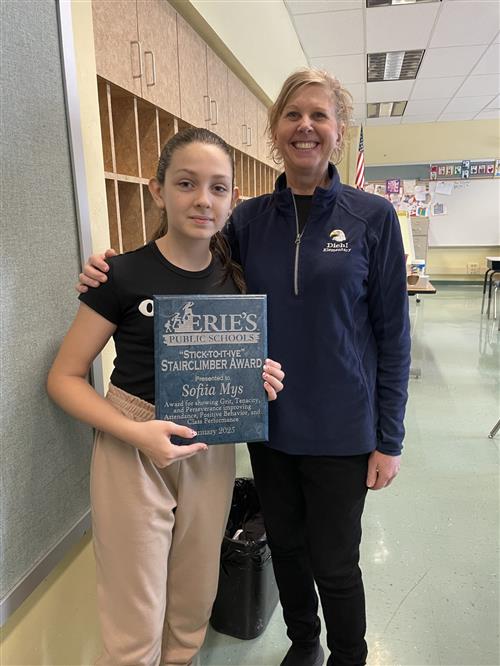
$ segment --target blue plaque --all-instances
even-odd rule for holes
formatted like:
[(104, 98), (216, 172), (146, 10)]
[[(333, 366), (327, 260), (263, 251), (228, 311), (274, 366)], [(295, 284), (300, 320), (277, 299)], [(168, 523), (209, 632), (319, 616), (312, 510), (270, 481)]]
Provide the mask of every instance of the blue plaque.
[[(262, 367), (267, 355), (267, 303), (265, 295), (176, 295), (172, 296), (154, 296), (155, 384), (156, 418), (188, 426), (197, 431), (196, 440), (210, 444), (240, 442), (266, 441), (268, 437), (268, 403), (262, 377)], [(174, 443), (188, 443), (192, 440), (173, 438)]]

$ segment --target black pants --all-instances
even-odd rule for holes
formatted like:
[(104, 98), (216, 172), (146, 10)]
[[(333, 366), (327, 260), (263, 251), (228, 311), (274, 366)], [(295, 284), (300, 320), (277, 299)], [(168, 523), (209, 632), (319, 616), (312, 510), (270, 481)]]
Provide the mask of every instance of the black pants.
[(327, 643), (331, 653), (328, 666), (360, 666), (366, 663), (367, 649), (365, 638), (366, 625), (364, 592), (359, 562), (359, 547), (361, 536), (361, 519), (367, 490), (366, 481), (368, 455), (342, 457), (326, 456), (295, 456), (282, 453), (259, 443), (249, 445), (250, 454), (256, 487), (262, 508), (288, 635), (292, 642), (306, 646), (315, 644), (320, 634), (320, 621), (317, 614), (318, 600), (314, 584), (318, 587), (327, 631)]

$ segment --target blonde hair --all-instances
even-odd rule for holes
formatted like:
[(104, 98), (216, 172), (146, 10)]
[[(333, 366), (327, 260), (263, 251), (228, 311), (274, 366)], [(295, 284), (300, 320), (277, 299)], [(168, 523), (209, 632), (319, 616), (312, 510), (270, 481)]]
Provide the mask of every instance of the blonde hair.
[(268, 123), (266, 129), (270, 154), (276, 164), (281, 164), (283, 160), (274, 140), (274, 135), (280, 118), (291, 96), (304, 86), (314, 84), (321, 85), (329, 93), (334, 104), (336, 118), (339, 128), (339, 145), (332, 154), (332, 162), (337, 163), (341, 160), (345, 147), (345, 142), (353, 108), (353, 97), (341, 84), (337, 78), (325, 71), (311, 68), (303, 68), (291, 74), (285, 81), (275, 102), (268, 110)]

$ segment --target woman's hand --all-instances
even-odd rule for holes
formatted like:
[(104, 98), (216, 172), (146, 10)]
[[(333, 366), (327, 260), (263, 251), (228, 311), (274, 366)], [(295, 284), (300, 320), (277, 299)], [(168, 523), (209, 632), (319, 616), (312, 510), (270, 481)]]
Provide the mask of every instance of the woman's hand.
[(83, 272), (79, 276), (79, 282), (75, 288), (80, 293), (84, 293), (88, 291), (88, 287), (99, 287), (99, 285), (107, 280), (107, 276), (105, 274), (109, 269), (108, 265), (105, 260), (106, 259), (117, 255), (116, 251), (112, 249), (108, 249), (102, 254), (94, 254), (88, 259), (83, 268)]
[(187, 439), (192, 439), (197, 433), (190, 428), (176, 424), (170, 421), (152, 420), (143, 422), (134, 422), (130, 429), (131, 436), (127, 439), (152, 460), (157, 467), (164, 468), (179, 460), (186, 459), (208, 449), (206, 443), (196, 443), (188, 445), (174, 445), (169, 438), (174, 434)]
[(370, 455), (368, 463), (368, 468), (366, 484), (369, 489), (376, 490), (389, 486), (397, 475), (400, 469), (401, 459), (401, 455), (393, 456), (384, 454), (375, 449)]
[(278, 391), (279, 393), (283, 388), (283, 381), (285, 374), (281, 369), (281, 364), (278, 363), (270, 359), (266, 359), (263, 368), (262, 376), (264, 380), (264, 387), (268, 395), (268, 400), (271, 401), (276, 400)]

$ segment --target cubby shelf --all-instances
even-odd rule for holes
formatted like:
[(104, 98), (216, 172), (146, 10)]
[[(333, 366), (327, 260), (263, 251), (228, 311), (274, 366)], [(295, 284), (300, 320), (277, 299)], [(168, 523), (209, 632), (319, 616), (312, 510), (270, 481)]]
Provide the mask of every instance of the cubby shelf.
[[(98, 95), (110, 237), (112, 247), (122, 252), (137, 248), (147, 242), (156, 230), (160, 221), (159, 212), (153, 202), (147, 186), (150, 178), (154, 177), (161, 148), (178, 130), (191, 126), (186, 122), (98, 76)], [(234, 148), (235, 181), (242, 198), (246, 199), (272, 191), (278, 172), (271, 167)]]

